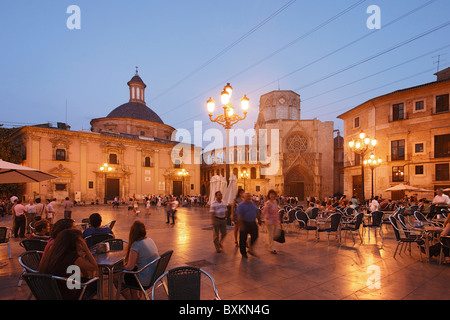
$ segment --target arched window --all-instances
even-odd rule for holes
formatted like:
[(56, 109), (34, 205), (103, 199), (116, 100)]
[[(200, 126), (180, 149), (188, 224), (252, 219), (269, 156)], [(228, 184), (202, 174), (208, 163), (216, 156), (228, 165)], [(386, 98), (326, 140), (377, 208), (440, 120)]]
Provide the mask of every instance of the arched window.
[(109, 155), (109, 164), (118, 164), (118, 158), (117, 154), (113, 153), (112, 153), (110, 154)]
[(145, 157), (144, 163), (144, 167), (151, 167), (151, 158), (149, 157)]

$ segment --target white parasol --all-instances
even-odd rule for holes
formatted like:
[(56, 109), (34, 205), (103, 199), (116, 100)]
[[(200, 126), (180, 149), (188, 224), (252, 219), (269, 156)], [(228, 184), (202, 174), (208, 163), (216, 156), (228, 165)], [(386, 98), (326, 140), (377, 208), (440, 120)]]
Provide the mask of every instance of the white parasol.
[(223, 201), (228, 205), (232, 204), (235, 198), (237, 191), (237, 177), (233, 174), (231, 174), (230, 178), (230, 182), (228, 186), (224, 195)]
[(0, 159), (0, 183), (21, 183), (36, 182), (53, 179), (58, 177), (41, 171), (39, 170), (4, 161)]

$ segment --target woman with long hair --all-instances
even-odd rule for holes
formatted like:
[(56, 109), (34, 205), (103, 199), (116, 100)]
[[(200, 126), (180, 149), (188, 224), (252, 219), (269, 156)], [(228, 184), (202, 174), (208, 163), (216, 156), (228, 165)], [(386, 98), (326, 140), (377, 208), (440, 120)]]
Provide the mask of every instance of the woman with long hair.
[[(139, 270), (152, 261), (159, 257), (157, 246), (151, 238), (146, 237), (147, 233), (144, 223), (140, 221), (135, 221), (130, 228), (127, 253), (126, 253), (124, 270)], [(149, 285), (156, 266), (156, 265), (147, 268), (138, 274), (138, 278), (142, 285), (145, 286)], [(124, 282), (128, 284), (138, 285), (133, 274), (125, 274)], [(126, 299), (137, 299), (136, 291), (135, 293), (132, 289), (129, 294), (123, 292)]]
[[(66, 229), (59, 233), (46, 255), (43, 256), (38, 269), (40, 273), (49, 274), (62, 277), (70, 277), (74, 272), (67, 272), (68, 267), (75, 265), (80, 268), (81, 276), (81, 282), (85, 282), (89, 275), (99, 269), (98, 266), (88, 247), (82, 237), (81, 231), (77, 229)], [(80, 293), (80, 289), (69, 289), (65, 282), (58, 282), (63, 298), (71, 300), (78, 299)], [(95, 287), (88, 288), (86, 294), (92, 290), (96, 290), (96, 284)]]
[(244, 189), (239, 188), (237, 192), (235, 199), (233, 201), (231, 208), (231, 215), (230, 217), (234, 224), (234, 229), (235, 247), (239, 247), (238, 241), (239, 229), (239, 225), (236, 213), (237, 208), (240, 203), (244, 201), (243, 200)]
[(262, 210), (262, 216), (265, 222), (267, 229), (268, 242), (267, 245), (271, 253), (275, 254), (278, 252), (274, 249), (273, 242), (274, 238), (280, 230), (280, 223), (279, 210), (277, 200), (277, 195), (275, 191), (270, 189), (267, 196), (268, 200), (266, 201)]

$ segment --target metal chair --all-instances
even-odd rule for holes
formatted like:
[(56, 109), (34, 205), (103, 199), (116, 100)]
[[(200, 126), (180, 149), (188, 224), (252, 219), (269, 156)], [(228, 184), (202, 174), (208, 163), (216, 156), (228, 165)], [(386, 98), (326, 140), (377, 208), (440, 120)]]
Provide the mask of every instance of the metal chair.
[(36, 273), (26, 273), (22, 276), (29, 287), (34, 297), (38, 300), (64, 300), (63, 296), (60, 289), (60, 286), (66, 286), (68, 282), (69, 282), (75, 285), (79, 285), (81, 291), (77, 299), (79, 300), (83, 300), (91, 298), (96, 293), (96, 289), (89, 296), (85, 296), (86, 291), (87, 287), (97, 281), (99, 279), (95, 277), (86, 282), (82, 283), (75, 281), (76, 280), (56, 276), (48, 274)]
[(10, 239), (11, 231), (8, 227), (0, 227), (0, 244), (6, 244), (8, 249), (8, 254), (10, 260), (11, 258), (11, 248), (9, 240)]
[[(127, 288), (139, 291), (143, 293), (146, 300), (150, 300), (149, 293), (149, 289), (155, 286), (157, 280), (165, 271), (173, 253), (173, 249), (169, 251), (167, 251), (151, 262), (149, 263), (139, 270), (136, 271), (122, 270), (119, 280), (119, 284), (117, 290), (117, 294), (116, 299), (118, 300), (120, 298), (120, 294), (123, 289)], [(151, 266), (155, 267), (152, 277), (148, 285), (143, 285), (140, 281), (138, 275)], [(127, 284), (123, 282), (125, 274), (129, 274), (134, 275), (137, 285)]]
[(105, 233), (96, 233), (98, 234), (93, 234), (86, 237), (85, 239), (88, 246), (90, 248), (99, 243), (109, 239), (113, 239), (114, 237), (114, 235), (113, 234)]
[(27, 251), (23, 253), (18, 257), (19, 263), (23, 268), (23, 271), (19, 278), (18, 286), (20, 287), (22, 283), (23, 277), (22, 279), (23, 274), (27, 273), (36, 273), (38, 272), (38, 268), (43, 254), (43, 251), (31, 250), (33, 251)]
[(24, 239), (18, 244), (22, 247), (27, 251), (31, 251), (33, 250), (40, 251), (44, 251), (45, 248), (48, 242), (47, 240), (37, 239)]
[[(422, 261), (421, 251), (420, 246), (424, 244), (424, 241), (420, 235), (416, 235), (416, 237), (411, 237), (410, 235), (410, 231), (403, 228), (402, 224), (399, 225), (397, 222), (398, 221), (392, 214), (389, 218), (390, 222), (393, 227), (395, 236), (397, 241), (397, 246), (394, 253), (394, 259), (396, 255), (399, 247), (401, 244), (401, 247), (399, 253), (401, 253), (404, 243), (409, 244), (409, 250), (411, 255), (411, 243), (415, 243), (419, 246), (420, 260)], [(403, 232), (405, 234), (405, 238), (401, 236), (400, 232)], [(405, 249), (406, 251), (406, 246)]]
[(101, 242), (106, 243), (108, 243), (111, 251), (120, 251), (124, 249), (124, 243), (128, 243), (128, 241), (121, 239), (117, 239), (113, 238), (111, 239), (107, 239)]
[(376, 235), (376, 230), (379, 229), (382, 240), (384, 242), (384, 238), (382, 229), (382, 225), (383, 217), (384, 213), (381, 211), (375, 211), (371, 212), (371, 223), (367, 224), (363, 223), (363, 231), (365, 227), (366, 229), (367, 227), (369, 242), (370, 240), (370, 229), (374, 229), (375, 231), (375, 237)]
[(434, 222), (427, 219), (421, 212), (417, 211), (414, 212), (414, 217), (419, 221), (423, 223), (424, 225), (441, 226), (442, 226), (442, 224), (438, 222)]
[(214, 293), (215, 300), (220, 300), (220, 298), (213, 277), (203, 270), (199, 268), (187, 266), (175, 268), (167, 271), (156, 280), (152, 290), (152, 300), (155, 300), (155, 290), (156, 284), (160, 281), (162, 282), (164, 278), (167, 278), (167, 292), (169, 300), (201, 300), (201, 274), (205, 275), (211, 282)]
[(116, 222), (116, 220), (114, 220), (110, 222), (103, 226), (104, 227), (108, 227), (112, 230)]
[(360, 238), (361, 242), (361, 244), (363, 243), (363, 239), (360, 232), (360, 228), (363, 220), (364, 214), (363, 212), (359, 212), (361, 213), (357, 213), (355, 217), (351, 221), (347, 222), (345, 222), (341, 228), (342, 231), (345, 231), (345, 239), (346, 241), (347, 232), (351, 231), (353, 241), (355, 244), (354, 234), (357, 233)]
[(337, 239), (340, 244), (341, 240), (341, 221), (342, 215), (339, 213), (334, 213), (328, 217), (325, 223), (329, 223), (331, 224), (329, 228), (322, 228), (318, 227), (316, 231), (316, 237), (318, 241), (319, 239), (319, 235), (322, 231), (327, 233), (328, 244), (329, 246), (329, 237), (330, 233), (335, 233)]
[(440, 237), (440, 240), (439, 240), (441, 248), (440, 247), (440, 251), (439, 264), (442, 264), (442, 262), (444, 255), (444, 250), (450, 251), (450, 236), (443, 236), (445, 237)]
[(284, 220), (282, 220), (282, 225), (284, 225), (286, 230), (287, 233), (288, 231), (289, 226), (293, 226), (293, 224), (295, 221), (296, 220), (295, 217), (296, 210), (294, 209), (290, 209), (287, 213), (287, 215), (284, 215)]
[(307, 236), (308, 238), (309, 231), (314, 230), (314, 231), (317, 230), (317, 226), (314, 226), (310, 225), (310, 220), (307, 214), (302, 210), (297, 210), (295, 213), (295, 218), (298, 222), (299, 224), (299, 228), (302, 229), (306, 230)]

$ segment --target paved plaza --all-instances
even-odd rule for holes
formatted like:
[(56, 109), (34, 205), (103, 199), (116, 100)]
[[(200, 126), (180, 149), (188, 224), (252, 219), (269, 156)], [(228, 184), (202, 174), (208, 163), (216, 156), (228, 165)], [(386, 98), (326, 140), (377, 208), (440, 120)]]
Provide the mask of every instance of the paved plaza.
[[(225, 300), (396, 300), (444, 300), (449, 299), (450, 267), (446, 265), (439, 265), (437, 258), (425, 263), (420, 261), (418, 248), (413, 245), (411, 256), (407, 250), (393, 258), (394, 251), (397, 244), (391, 227), (384, 226), (384, 241), (378, 236), (365, 234), (363, 244), (357, 239), (355, 245), (350, 235), (340, 246), (331, 235), (329, 246), (326, 235), (321, 233), (321, 239), (317, 242), (312, 231), (308, 236), (304, 231), (299, 234), (296, 229), (288, 232), (285, 244), (276, 243), (279, 254), (274, 255), (266, 249), (266, 233), (261, 229), (256, 246), (256, 256), (249, 255), (248, 259), (242, 259), (239, 250), (235, 246), (232, 226), (229, 230), (224, 243), (224, 252), (216, 253), (212, 239), (211, 219), (207, 208), (179, 208), (175, 225), (166, 224), (165, 208), (152, 208), (149, 216), (142, 207), (138, 216), (124, 206), (118, 209), (103, 205), (76, 207), (72, 217), (78, 222), (95, 212), (101, 213), (104, 224), (112, 220), (117, 220), (113, 230), (117, 238), (128, 239), (129, 228), (134, 220), (144, 221), (149, 235), (156, 243), (160, 253), (170, 250), (174, 252), (168, 268), (172, 268), (185, 265), (196, 265), (210, 273), (215, 280), (220, 297)], [(27, 299), (29, 290), (25, 282), (18, 288), (19, 275), (23, 271), (18, 262), (18, 256), (25, 250), (19, 246), (20, 239), (11, 238), (12, 259), (8, 259), (6, 246), (2, 245), (0, 249), (0, 261), (7, 263), (0, 270), (0, 300), (18, 300)], [(0, 226), (11, 226), (11, 217), (0, 218)], [(379, 283), (371, 281), (379, 275)]]

